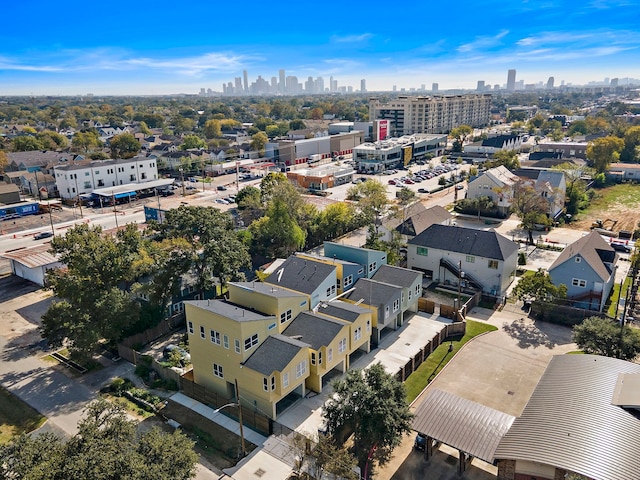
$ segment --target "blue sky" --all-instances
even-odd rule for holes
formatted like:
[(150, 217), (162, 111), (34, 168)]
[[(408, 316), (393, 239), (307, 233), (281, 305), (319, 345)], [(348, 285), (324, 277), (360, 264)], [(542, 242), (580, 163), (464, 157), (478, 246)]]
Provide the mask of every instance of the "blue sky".
[(165, 2), (57, 2), (35, 0), (24, 3), (10, 2), (3, 6), (3, 24), (0, 28), (0, 95), (151, 94), (197, 93), (201, 87), (219, 91), (223, 82), (231, 81), (247, 69), (250, 81), (261, 75), (268, 80), (282, 68), (302, 82), (309, 76), (323, 76), (327, 87), (331, 74), (342, 84), (359, 88), (361, 78), (366, 78), (368, 90), (390, 90), (439, 83), (440, 88), (475, 88), (478, 79), (492, 85), (505, 83), (508, 68), (517, 69), (517, 79), (533, 84), (554, 75), (557, 86), (561, 80), (576, 84), (616, 77), (640, 77), (640, 0), (586, 0), (582, 2), (558, 0), (455, 2), (406, 1), (402, 2), (314, 2)]

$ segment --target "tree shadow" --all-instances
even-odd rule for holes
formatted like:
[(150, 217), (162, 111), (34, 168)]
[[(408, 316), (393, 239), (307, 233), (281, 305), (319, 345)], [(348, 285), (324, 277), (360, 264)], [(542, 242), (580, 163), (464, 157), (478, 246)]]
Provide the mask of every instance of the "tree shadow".
[(14, 275), (10, 275), (0, 279), (0, 304), (39, 290), (41, 287), (29, 281), (23, 279)]
[(531, 323), (527, 323), (523, 317), (518, 320), (516, 320), (511, 323), (504, 323), (502, 329), (511, 337), (517, 340), (520, 348), (526, 349), (530, 347), (534, 347), (543, 346), (549, 349), (554, 348), (557, 344), (555, 335), (550, 335), (538, 327), (541, 322)]
[(0, 353), (0, 359), (5, 362), (16, 362), (35, 355), (42, 355), (49, 351), (48, 341), (40, 336), (39, 330), (34, 329), (26, 332), (7, 341), (4, 347)]

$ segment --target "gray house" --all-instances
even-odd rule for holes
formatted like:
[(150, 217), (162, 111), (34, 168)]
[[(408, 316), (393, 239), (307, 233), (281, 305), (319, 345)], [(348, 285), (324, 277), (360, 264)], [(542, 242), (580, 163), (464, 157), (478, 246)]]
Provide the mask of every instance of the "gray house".
[(263, 282), (289, 290), (307, 295), (309, 299), (310, 308), (313, 308), (321, 302), (333, 299), (337, 294), (337, 270), (336, 266), (331, 265), (297, 256), (298, 255), (291, 255)]
[(408, 242), (408, 267), (422, 272), (429, 278), (440, 283), (457, 285), (459, 280), (474, 288), (496, 296), (503, 296), (515, 275), (517, 260), (518, 244), (491, 230), (485, 231), (455, 226), (449, 226), (434, 224)]
[(418, 312), (418, 300), (422, 294), (422, 273), (414, 270), (388, 265), (383, 265), (378, 270), (371, 280), (398, 286), (402, 288), (401, 307), (402, 317), (401, 322), (404, 323), (404, 316), (407, 311), (414, 312)]
[(365, 269), (364, 273), (367, 278), (371, 278), (380, 266), (387, 263), (386, 252), (370, 249), (340, 244), (332, 242), (324, 242), (324, 256), (331, 258), (335, 258), (362, 265)]
[(575, 307), (601, 311), (613, 287), (615, 280), (616, 265), (618, 257), (613, 247), (606, 242), (597, 232), (593, 231), (587, 235), (567, 246), (549, 269), (549, 275), (555, 285), (563, 284), (567, 286), (567, 296)]
[(346, 295), (344, 299), (355, 304), (368, 308), (373, 312), (372, 316), (373, 328), (371, 337), (374, 345), (378, 345), (381, 338), (381, 331), (385, 328), (390, 328), (396, 331), (402, 324), (402, 311), (401, 306), (403, 289), (401, 287), (364, 278), (360, 278), (356, 283), (351, 291)]

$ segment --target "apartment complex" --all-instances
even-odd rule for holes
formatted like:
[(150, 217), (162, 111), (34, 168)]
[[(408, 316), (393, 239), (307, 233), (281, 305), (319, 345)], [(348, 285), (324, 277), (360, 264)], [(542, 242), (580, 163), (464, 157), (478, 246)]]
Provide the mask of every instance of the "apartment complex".
[(490, 119), (491, 95), (487, 94), (470, 94), (466, 95), (438, 96), (421, 96), (415, 97), (401, 96), (386, 103), (381, 103), (378, 98), (371, 98), (369, 104), (369, 118), (373, 120), (390, 120), (390, 136), (394, 137), (419, 133), (445, 133), (461, 125), (469, 125), (473, 127), (481, 127), (487, 125)]

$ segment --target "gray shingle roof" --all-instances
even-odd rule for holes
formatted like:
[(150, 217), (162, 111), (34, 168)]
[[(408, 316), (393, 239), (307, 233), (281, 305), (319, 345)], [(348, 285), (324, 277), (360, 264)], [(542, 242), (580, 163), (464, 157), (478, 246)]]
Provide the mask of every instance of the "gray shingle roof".
[(549, 268), (549, 272), (579, 254), (590, 266), (604, 282), (610, 277), (612, 270), (607, 264), (615, 263), (617, 256), (614, 249), (597, 232), (593, 231), (567, 246)]
[(422, 273), (417, 271), (385, 264), (379, 268), (372, 278), (372, 280), (402, 287), (408, 288), (412, 286), (418, 279), (422, 277)]
[(268, 376), (275, 372), (281, 372), (288, 366), (301, 349), (309, 347), (303, 342), (278, 334), (267, 337), (263, 343), (258, 346), (256, 350), (242, 365), (264, 375)]
[(495, 453), (495, 458), (532, 461), (554, 466), (599, 480), (626, 480), (638, 477), (638, 454), (640, 450), (640, 417), (637, 410), (628, 410), (612, 404), (613, 393), (620, 373), (640, 374), (640, 365), (612, 358), (590, 355), (559, 355), (553, 357), (532, 395), (521, 416), (516, 419), (511, 428), (501, 441)]
[(264, 282), (307, 294), (311, 294), (331, 275), (335, 276), (336, 267), (331, 265), (299, 257), (293, 255), (288, 258), (278, 269), (265, 280)]
[(492, 230), (486, 231), (454, 226), (449, 226), (434, 224), (413, 239), (409, 240), (408, 244), (487, 258), (500, 260), (504, 260), (517, 251), (518, 245)]
[(194, 300), (185, 302), (233, 320), (242, 322), (247, 321), (264, 320), (273, 316), (263, 314), (226, 301), (218, 300)]
[(451, 213), (441, 206), (435, 206), (418, 213), (412, 215), (395, 228), (402, 235), (414, 236), (420, 233), (433, 224), (437, 223), (441, 224), (446, 221), (451, 219), (452, 217)]
[(298, 297), (305, 298), (303, 294), (284, 289), (273, 285), (260, 282), (229, 282), (229, 284), (234, 285), (246, 290), (279, 298), (287, 298)]
[(352, 291), (345, 297), (356, 302), (362, 299), (364, 304), (371, 305), (384, 305), (389, 303), (391, 299), (400, 295), (401, 287), (396, 286), (364, 278), (360, 278), (355, 284)]
[(315, 350), (319, 350), (321, 347), (329, 345), (344, 327), (344, 323), (310, 312), (300, 312), (283, 332), (282, 335), (299, 340), (308, 344)]
[(327, 315), (344, 321), (351, 322), (351, 323), (357, 320), (362, 313), (370, 313), (370, 310), (366, 308), (346, 302), (337, 300), (337, 301), (326, 302), (320, 303), (317, 309), (318, 314)]

